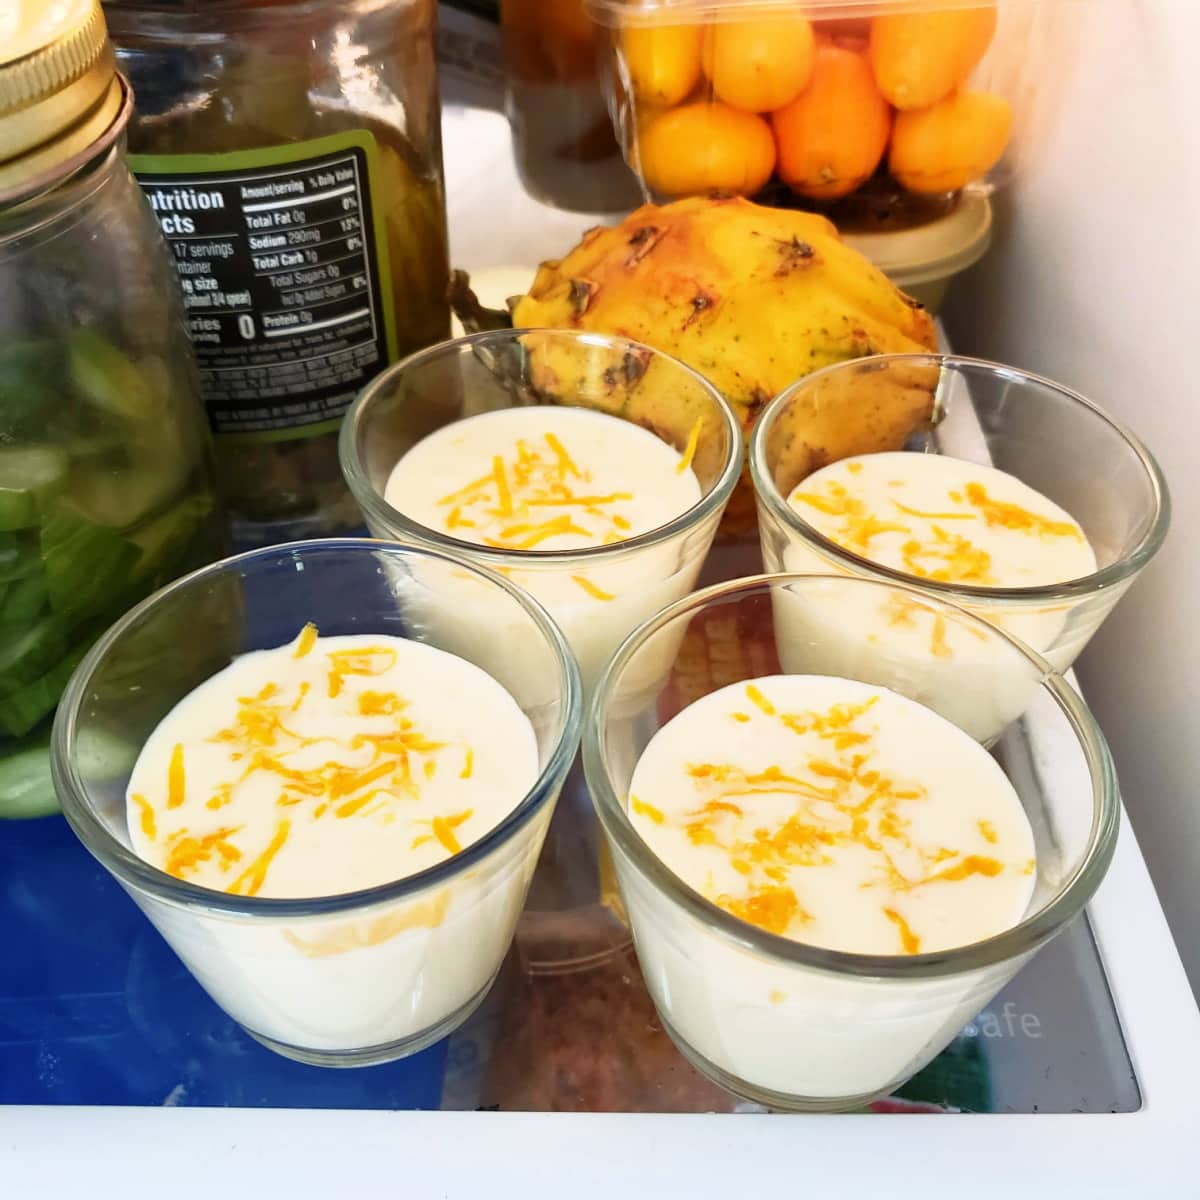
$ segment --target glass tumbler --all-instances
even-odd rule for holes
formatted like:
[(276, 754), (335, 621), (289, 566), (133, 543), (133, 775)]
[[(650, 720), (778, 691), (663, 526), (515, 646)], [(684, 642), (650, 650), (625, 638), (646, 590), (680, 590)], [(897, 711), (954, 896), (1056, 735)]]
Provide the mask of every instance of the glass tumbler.
[[(693, 588), (740, 470), (743, 441), (737, 420), (719, 393), (699, 374), (667, 354), (624, 339), (567, 330), (503, 331), (470, 335), (418, 353), (382, 373), (353, 404), (341, 431), (341, 456), (344, 473), (374, 535), (449, 551), (501, 572), (540, 601), (562, 630), (578, 660), (586, 696), (624, 638), (640, 623)], [(692, 464), (702, 495), (693, 507), (657, 529), (612, 544), (564, 552), (494, 548), (458, 538), (418, 523), (383, 499), (388, 479), (397, 461), (420, 440), (457, 420), (496, 410), (552, 404), (591, 409), (636, 423), (683, 454), (697, 429)], [(529, 903), (538, 914), (573, 914), (541, 925), (538, 946), (525, 947), (534, 962), (583, 959), (629, 941), (625, 927), (595, 907), (606, 890), (606, 866), (581, 770), (572, 771)], [(449, 643), (498, 674), (516, 671), (527, 653), (527, 632), (506, 622), (466, 580), (448, 580), (454, 591), (429, 614)], [(524, 673), (525, 686), (536, 691), (538, 679)], [(596, 918), (573, 919), (586, 909)], [(537, 703), (536, 694), (517, 698)]]
[[(327, 1067), (368, 1065), (410, 1055), (446, 1035), (464, 1021), (486, 994), (507, 952), (559, 790), (576, 752), (581, 706), (577, 668), (560, 634), (539, 606), (505, 580), (440, 552), (357, 539), (338, 539), (291, 544), (243, 554), (188, 575), (137, 606), (103, 636), (75, 673), (60, 705), (52, 746), (54, 778), (66, 817), (85, 846), (115, 877), (218, 1004), (260, 1042), (288, 1057)], [(137, 856), (130, 846), (125, 791), (133, 763), (148, 736), (178, 701), (240, 654), (285, 644), (309, 621), (324, 635), (375, 634), (403, 637), (447, 649), (426, 620), (429, 588), (448, 575), (471, 577), (497, 619), (526, 632), (524, 669), (543, 681), (537, 706), (522, 705), (537, 737), (540, 776), (523, 800), (489, 833), (446, 861), (406, 878), (353, 893), (298, 899), (235, 895), (203, 888), (166, 874)], [(521, 693), (520, 679), (483, 666), (516, 697)]]
[[(828, 1111), (855, 1108), (892, 1090), (933, 1059), (1039, 949), (1079, 913), (1103, 878), (1113, 852), (1120, 812), (1117, 784), (1104, 738), (1077, 693), (1041, 659), (1003, 632), (961, 609), (908, 588), (860, 578), (790, 574), (739, 579), (692, 595), (650, 620), (628, 639), (601, 681), (584, 721), (583, 756), (589, 785), (611, 852), (641, 965), (661, 1021), (682, 1052), (706, 1075), (737, 1095), (783, 1110)], [(642, 752), (657, 731), (690, 704), (719, 687), (691, 670), (687, 646), (710, 622), (735, 627), (739, 641), (753, 648), (757, 669), (731, 663), (722, 685), (781, 672), (831, 675), (876, 684), (847, 639), (828, 646), (823, 631), (868, 594), (877, 603), (901, 600), (985, 640), (1010, 680), (1021, 680), (1024, 705), (992, 749), (1027, 813), (1036, 845), (1035, 889), (1020, 923), (974, 944), (934, 952), (895, 956), (843, 952), (803, 944), (743, 922), (701, 895), (665, 866), (638, 833), (627, 813), (629, 783)], [(952, 721), (969, 731), (969, 696), (986, 699), (987, 680), (966, 664), (959, 669), (963, 698), (947, 707)], [(930, 682), (914, 658), (888, 681), (893, 691), (921, 702)], [(789, 603), (821, 616), (802, 627), (779, 618)], [(935, 691), (948, 682), (930, 655)]]
[[(756, 493), (763, 558), (767, 571), (839, 573), (912, 585), (988, 619), (1047, 658), (1056, 670), (1065, 672), (1162, 543), (1169, 524), (1170, 505), (1165, 481), (1152, 455), (1133, 434), (1084, 397), (1047, 379), (1010, 367), (972, 359), (933, 355), (896, 355), (857, 360), (818, 371), (787, 388), (765, 410), (750, 441), (750, 468)], [(812, 421), (865, 420), (900, 405), (909, 411), (922, 395), (932, 399), (933, 421), (908, 441), (907, 450), (946, 455), (1003, 470), (1056, 503), (1076, 519), (1095, 552), (1098, 568), (1088, 576), (1040, 586), (999, 587), (943, 582), (877, 564), (821, 535), (786, 499), (800, 481), (825, 464), (816, 457), (803, 431)], [(899, 646), (897, 614), (882, 614), (872, 602), (831, 638), (856, 625), (861, 643), (873, 632)], [(932, 634), (931, 618), (920, 617), (906, 624), (912, 643), (927, 644)], [(986, 648), (981, 644), (953, 651), (986, 666)]]
[[(360, 396), (348, 415), (341, 434), (342, 467), (373, 535), (424, 544), (458, 553), (503, 573), (542, 602), (564, 633), (579, 662), (586, 692), (592, 686), (625, 636), (654, 612), (691, 590), (741, 466), (741, 436), (737, 420), (722, 397), (703, 377), (671, 356), (625, 339), (565, 330), (503, 331), (469, 335), (422, 351), (382, 373)], [(697, 425), (699, 432), (692, 463), (703, 493), (696, 505), (657, 529), (612, 544), (564, 552), (496, 548), (461, 539), (418, 523), (383, 499), (391, 468), (416, 442), (456, 420), (496, 410), (539, 405), (562, 405), (596, 410), (636, 423), (683, 454)], [(487, 652), (499, 657), (519, 657), (524, 647), (492, 618)], [(581, 578), (593, 588), (562, 585)]]

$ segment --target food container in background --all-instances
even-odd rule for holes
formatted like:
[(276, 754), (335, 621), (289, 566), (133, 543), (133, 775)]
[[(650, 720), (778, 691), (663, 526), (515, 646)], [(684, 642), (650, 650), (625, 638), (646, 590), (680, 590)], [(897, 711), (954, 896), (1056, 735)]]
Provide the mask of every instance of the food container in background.
[[(936, 302), (948, 278), (984, 253), (990, 221), (988, 194), (1010, 177), (1054, 97), (1056, 69), (1045, 50), (1046, 31), (1063, 6), (1020, 0), (587, 0), (589, 12), (608, 28), (611, 49), (610, 108), (622, 147), (648, 195), (658, 200), (700, 193), (729, 192), (824, 213), (900, 283), (911, 282)], [(937, 233), (914, 239), (911, 231), (932, 225)]]
[(336, 445), (339, 419), (356, 392), (389, 362), (448, 335), (446, 291), (448, 271), (432, 0), (213, 0), (198, 6), (170, 0), (114, 0), (106, 6), (119, 61), (136, 88), (138, 104), (130, 135), (133, 167), (170, 242), (182, 281), (217, 455), (220, 480), (239, 544), (257, 544), (359, 528), (362, 520), (339, 474)]
[(967, 191), (951, 211), (930, 221), (907, 229), (854, 232), (844, 234), (844, 241), (876, 264), (898, 287), (933, 313), (938, 313), (952, 279), (981, 259), (990, 247), (992, 232), (992, 207), (988, 197), (976, 191)]
[[(54, 809), (48, 751), (50, 718), (74, 668), (103, 629), (148, 592), (223, 552), (221, 522), (212, 493), (210, 451), (177, 283), (156, 223), (126, 165), (123, 142), (133, 97), (115, 67), (99, 0), (65, 0), (50, 7), (39, 0), (18, 0), (4, 9), (5, 38), (0, 48), (0, 816), (32, 816)], [(108, 756), (98, 741), (89, 750), (101, 762)]]
[(563, 209), (585, 212), (616, 212), (634, 208), (642, 201), (638, 181), (624, 161), (609, 116), (599, 70), (605, 63), (605, 33), (584, 11), (584, 0), (500, 0), (501, 37), (506, 70), (506, 108), (512, 130), (515, 159), (523, 186), (537, 199)]

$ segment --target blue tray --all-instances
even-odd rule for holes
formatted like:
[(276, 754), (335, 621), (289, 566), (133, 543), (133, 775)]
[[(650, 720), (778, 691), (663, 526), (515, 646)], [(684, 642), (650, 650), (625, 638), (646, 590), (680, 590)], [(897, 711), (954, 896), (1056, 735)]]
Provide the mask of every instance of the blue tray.
[(392, 1109), (437, 1108), (440, 1102), (446, 1058), (445, 1041), (401, 1062), (373, 1068), (339, 1071), (309, 1067), (279, 1057), (254, 1042), (214, 1005), (124, 892), (81, 846), (62, 817), (0, 824), (0, 923), (7, 943), (0, 967), (0, 1104), (161, 1105)]

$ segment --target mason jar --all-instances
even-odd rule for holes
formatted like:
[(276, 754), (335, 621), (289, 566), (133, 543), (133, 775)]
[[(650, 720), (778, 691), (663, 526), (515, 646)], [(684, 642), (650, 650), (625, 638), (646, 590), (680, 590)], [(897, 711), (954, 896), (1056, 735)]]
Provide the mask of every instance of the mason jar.
[(199, 6), (171, 0), (113, 0), (105, 5), (119, 62), (134, 85), (138, 104), (130, 131), (131, 165), (159, 219), (179, 269), (216, 452), (220, 488), (233, 517), (235, 541), (244, 546), (356, 530), (362, 521), (340, 475), (336, 427), (360, 387), (390, 362), (449, 335), (448, 263), (434, 39), (434, 0), (211, 0)]
[(16, 0), (0, 63), (0, 816), (32, 816), (54, 808), (48, 749), (51, 716), (72, 671), (98, 635), (136, 601), (176, 577), (223, 554), (223, 520), (214, 503), (209, 444), (177, 283), (155, 220), (125, 163), (124, 133), (133, 104), (128, 86), (117, 72), (98, 0)]

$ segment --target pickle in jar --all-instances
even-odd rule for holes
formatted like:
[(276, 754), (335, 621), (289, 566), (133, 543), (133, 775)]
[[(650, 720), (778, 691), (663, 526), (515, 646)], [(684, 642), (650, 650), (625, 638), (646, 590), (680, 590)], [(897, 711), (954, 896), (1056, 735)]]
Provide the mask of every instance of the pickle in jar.
[[(141, 101), (128, 135), (134, 171), (148, 194), (199, 196), (220, 207), (188, 214), (196, 231), (166, 230), (182, 279), (215, 445), (218, 480), (239, 544), (251, 545), (358, 530), (363, 521), (340, 473), (336, 423), (359, 390), (391, 361), (449, 336), (448, 248), (438, 146), (438, 110), (432, 46), (433, 6), (430, 2), (310, 4), (248, 0), (196, 37), (202, 19), (164, 17), (167, 4), (112, 4), (110, 26), (119, 60)], [(192, 251), (209, 243), (222, 252), (199, 264)]]
[(39, 339), (15, 340), (0, 351), (0, 417), (6, 429), (21, 421), (22, 442), (0, 447), (0, 817), (30, 816), (55, 809), (45, 736), (39, 735), (76, 666), (99, 634), (142, 595), (221, 552), (211, 521), (213, 500), (200, 481), (201, 451), (188, 446), (169, 417), (169, 396), (152, 382), (158, 373), (123, 352), (95, 328), (84, 327)]

